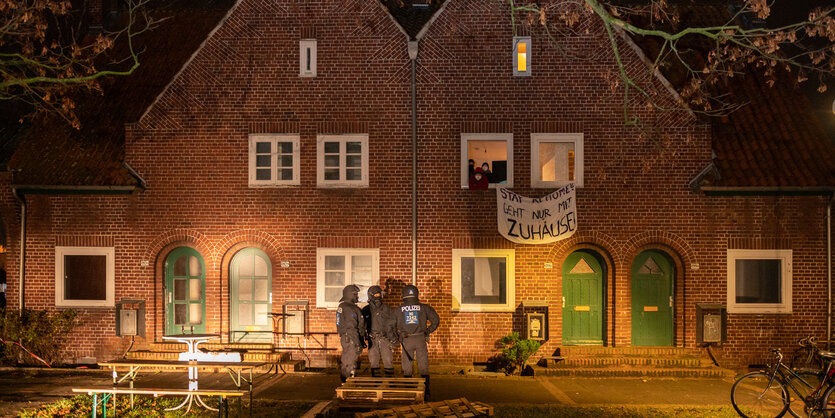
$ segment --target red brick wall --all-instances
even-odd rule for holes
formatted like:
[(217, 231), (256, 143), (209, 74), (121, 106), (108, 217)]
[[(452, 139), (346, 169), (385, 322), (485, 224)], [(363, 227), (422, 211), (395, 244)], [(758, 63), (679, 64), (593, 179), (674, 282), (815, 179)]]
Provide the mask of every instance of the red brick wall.
[[(545, 300), (549, 308), (550, 340), (540, 353), (552, 353), (561, 343), (561, 266), (567, 255), (580, 248), (597, 251), (607, 267), (605, 345), (630, 345), (630, 276), (632, 260), (645, 249), (659, 249), (669, 254), (676, 267), (675, 345), (695, 348), (695, 303), (726, 301), (726, 249), (786, 246), (794, 251), (794, 312), (789, 315), (730, 315), (728, 353), (732, 361), (743, 362), (775, 344), (790, 345), (792, 339), (808, 333), (824, 336), (825, 272), (822, 197), (708, 197), (690, 192), (686, 184), (710, 161), (710, 129), (684, 116), (654, 112), (641, 100), (630, 100), (630, 110), (649, 125), (644, 133), (623, 123), (622, 92), (604, 80), (616, 67), (595, 23), (586, 22), (579, 37), (564, 40), (581, 58), (561, 55), (548, 45), (537, 27), (532, 29), (532, 77), (512, 77), (512, 34), (508, 12), (493, 2), (451, 0), (420, 44), (418, 64), (419, 205), (418, 280), (423, 300), (435, 306), (443, 321), (430, 346), (433, 360), (455, 362), (483, 361), (495, 352), (495, 340), (521, 326), (522, 314), (452, 312), (451, 253), (454, 248), (513, 248), (516, 252), (516, 301)], [(127, 127), (126, 160), (147, 182), (147, 190), (128, 196), (31, 197), (27, 259), (27, 307), (51, 308), (54, 303), (54, 247), (65, 240), (106, 240), (116, 247), (116, 298), (147, 299), (149, 340), (158, 340), (163, 333), (162, 288), (164, 259), (171, 250), (182, 245), (196, 247), (206, 262), (208, 332), (228, 332), (228, 265), (235, 251), (251, 245), (263, 249), (272, 259), (274, 311), (286, 300), (308, 299), (315, 308), (317, 247), (380, 248), (380, 282), (392, 291), (391, 304), (411, 275), (411, 129), (409, 70), (405, 37), (375, 2), (341, 1), (266, 4), (245, 0), (139, 123)], [(571, 238), (547, 246), (515, 245), (498, 236), (495, 223), (495, 193), (460, 189), (460, 133), (513, 133), (515, 192), (535, 197), (551, 191), (530, 188), (530, 133), (583, 132), (585, 140), (585, 185), (577, 194), (579, 231)], [(316, 187), (316, 135), (326, 133), (368, 133), (370, 148), (370, 186), (362, 189), (320, 189)], [(301, 135), (301, 187), (248, 188), (247, 184), (248, 134), (266, 132)], [(114, 332), (113, 308), (83, 310), (84, 327), (74, 335), (71, 356), (110, 356), (126, 348)], [(298, 78), (298, 41), (304, 33), (318, 39), (318, 77)], [(663, 101), (668, 96), (625, 45), (620, 45), (629, 70)], [(334, 311), (312, 308), (309, 330), (334, 331)], [(15, 216), (3, 209), (7, 225)]]

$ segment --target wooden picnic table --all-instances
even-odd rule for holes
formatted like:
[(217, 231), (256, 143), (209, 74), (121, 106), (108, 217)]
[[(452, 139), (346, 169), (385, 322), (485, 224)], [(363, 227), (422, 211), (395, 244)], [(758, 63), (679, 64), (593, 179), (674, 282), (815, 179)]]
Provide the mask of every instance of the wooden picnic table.
[[(227, 371), (235, 384), (237, 389), (240, 390), (242, 381), (249, 384), (250, 406), (252, 402), (253, 376), (253, 369), (267, 365), (267, 362), (224, 362), (202, 361), (182, 361), (118, 359), (97, 363), (101, 367), (106, 367), (112, 369), (113, 386), (117, 385), (128, 379), (130, 389), (134, 389), (134, 380), (141, 368), (163, 368), (186, 369), (191, 370), (213, 368), (222, 368)], [(118, 375), (118, 370), (128, 370), (120, 379)], [(197, 386), (190, 381), (189, 390), (196, 390)], [(249, 377), (242, 376), (242, 371), (249, 370)], [(188, 396), (182, 405), (192, 400), (193, 396)], [(208, 409), (214, 409), (202, 405)], [(201, 403), (197, 397), (198, 402)]]

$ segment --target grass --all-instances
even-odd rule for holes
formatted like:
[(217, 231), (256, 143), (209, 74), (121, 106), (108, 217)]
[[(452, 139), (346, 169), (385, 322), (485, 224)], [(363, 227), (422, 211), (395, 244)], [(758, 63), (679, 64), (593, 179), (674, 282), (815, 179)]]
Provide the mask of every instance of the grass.
[[(185, 409), (174, 411), (165, 411), (165, 408), (176, 407), (183, 399), (179, 397), (164, 397), (156, 398), (149, 396), (135, 396), (134, 401), (134, 407), (130, 408), (129, 396), (117, 396), (117, 417), (178, 417), (182, 416), (197, 417), (217, 417), (217, 412), (206, 410), (199, 406), (193, 405), (191, 411), (187, 414), (182, 413)], [(24, 418), (45, 417), (90, 417), (92, 410), (92, 398), (87, 395), (80, 395), (71, 398), (67, 398), (33, 409), (22, 410), (19, 416)], [(315, 402), (295, 401), (255, 400), (253, 407), (253, 417), (299, 417), (315, 405)], [(237, 401), (231, 401), (229, 407), (229, 416), (237, 416)], [(216, 398), (205, 400), (209, 406), (216, 407), (218, 402)], [(242, 404), (243, 415), (248, 416), (248, 401)], [(113, 415), (111, 399), (108, 403), (108, 414)], [(101, 414), (101, 406), (98, 413)]]

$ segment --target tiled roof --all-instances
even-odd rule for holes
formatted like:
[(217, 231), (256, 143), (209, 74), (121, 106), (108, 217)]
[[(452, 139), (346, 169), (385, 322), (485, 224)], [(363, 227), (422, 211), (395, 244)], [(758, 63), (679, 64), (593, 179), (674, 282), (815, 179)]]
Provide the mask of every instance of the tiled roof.
[[(716, 157), (713, 163), (715, 168), (714, 175), (702, 177), (700, 185), (718, 188), (757, 188), (780, 189), (807, 188), (835, 188), (835, 134), (827, 131), (818, 115), (832, 116), (829, 112), (818, 112), (797, 84), (796, 75), (778, 71), (775, 86), (769, 87), (763, 75), (755, 70), (750, 70), (717, 87), (716, 95), (728, 94), (728, 102), (748, 104), (724, 117), (713, 117), (706, 119), (712, 126), (712, 148)], [(691, 3), (683, 2), (677, 5), (681, 21), (696, 26), (711, 26), (727, 22), (730, 18), (726, 2)], [(688, 78), (680, 65), (661, 66), (662, 73), (676, 87), (682, 87)], [(699, 60), (703, 60), (705, 49), (697, 39), (683, 45), (690, 49), (688, 57), (690, 65), (699, 68)], [(636, 37), (636, 42), (652, 60), (657, 56), (660, 44), (653, 39)]]
[(8, 163), (10, 169), (14, 170), (13, 182), (17, 185), (58, 186), (136, 186), (138, 181), (124, 165), (124, 123), (136, 121), (220, 20), (232, 4), (231, 0), (191, 0), (176, 2), (169, 8), (155, 10), (156, 15), (170, 17), (153, 30), (142, 35), (136, 46), (137, 50), (145, 50), (140, 57), (140, 66), (131, 76), (109, 78), (102, 82), (103, 93), (87, 92), (75, 95), (76, 112), (81, 122), (81, 130), (75, 130), (59, 117), (49, 113), (40, 115), (32, 121), (31, 128), (26, 131)]

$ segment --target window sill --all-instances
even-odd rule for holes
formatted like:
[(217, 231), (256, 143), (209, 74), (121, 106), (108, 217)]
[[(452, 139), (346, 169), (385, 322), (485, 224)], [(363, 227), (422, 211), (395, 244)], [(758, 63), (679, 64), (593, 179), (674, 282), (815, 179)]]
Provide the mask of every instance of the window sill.
[(55, 307), (60, 308), (111, 308), (115, 307), (115, 303), (108, 301), (99, 302), (83, 301), (74, 302), (72, 301), (62, 301), (55, 303)]

